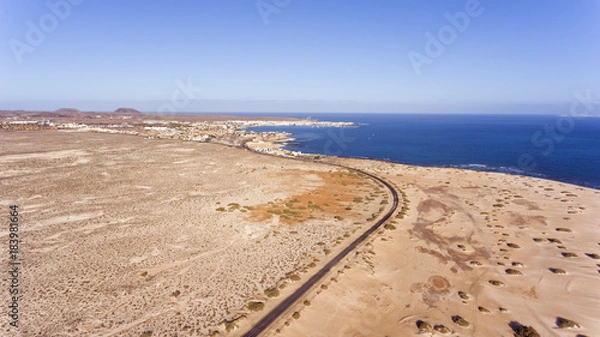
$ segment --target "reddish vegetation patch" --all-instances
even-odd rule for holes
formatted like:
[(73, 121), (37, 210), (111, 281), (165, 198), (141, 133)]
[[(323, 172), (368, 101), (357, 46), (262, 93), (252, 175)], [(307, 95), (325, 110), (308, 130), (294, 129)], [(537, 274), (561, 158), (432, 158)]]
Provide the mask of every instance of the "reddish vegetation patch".
[[(352, 209), (364, 201), (357, 202), (354, 198), (368, 196), (367, 192), (359, 192), (360, 186), (367, 186), (373, 190), (373, 183), (357, 173), (344, 171), (330, 172), (314, 171), (299, 171), (291, 173), (300, 181), (303, 175), (314, 175), (319, 177), (321, 186), (317, 186), (310, 190), (295, 195), (285, 200), (280, 200), (264, 204), (253, 206), (249, 212), (249, 217), (252, 221), (263, 222), (277, 216), (280, 222), (287, 224), (297, 224), (311, 219), (336, 217), (340, 221), (345, 216), (357, 215)], [(381, 192), (380, 196), (387, 195)]]

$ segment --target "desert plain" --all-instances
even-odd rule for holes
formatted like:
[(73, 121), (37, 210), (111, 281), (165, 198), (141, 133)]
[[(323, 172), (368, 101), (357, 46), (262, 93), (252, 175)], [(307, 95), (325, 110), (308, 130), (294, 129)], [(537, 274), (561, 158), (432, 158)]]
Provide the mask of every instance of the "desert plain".
[[(10, 204), (19, 204), (22, 265), (19, 336), (240, 336), (390, 209), (392, 196), (382, 184), (352, 168), (375, 175), (390, 183), (401, 196), (400, 206), (386, 223), (263, 332), (263, 336), (514, 336), (521, 326), (533, 327), (541, 336), (596, 336), (600, 330), (600, 191), (542, 179), (459, 169), (417, 167), (371, 160), (336, 158), (301, 160), (262, 155), (243, 148), (208, 143), (85, 132), (0, 132), (0, 206), (8, 220)], [(1, 227), (0, 234), (7, 250), (0, 255), (0, 264), (8, 268), (8, 226)], [(1, 335), (13, 335), (8, 315), (0, 315)], [(1, 291), (0, 302), (10, 304), (9, 291)], [(4, 272), (0, 284), (8, 284), (10, 278)]]

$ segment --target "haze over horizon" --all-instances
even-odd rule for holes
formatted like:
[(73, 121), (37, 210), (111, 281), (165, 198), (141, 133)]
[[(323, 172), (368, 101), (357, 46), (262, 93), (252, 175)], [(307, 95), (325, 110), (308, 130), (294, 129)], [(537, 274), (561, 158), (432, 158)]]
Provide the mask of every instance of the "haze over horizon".
[(342, 112), (567, 114), (571, 102), (585, 96), (596, 104), (600, 93), (600, 24), (600, 1), (546, 1), (543, 6), (533, 1), (458, 0), (454, 1), (382, 1), (377, 3), (358, 1), (334, 3), (318, 1), (262, 0), (241, 2), (232, 0), (170, 3), (158, 1), (114, 1), (50, 0), (46, 1), (0, 1), (0, 38), (5, 44), (0, 50), (0, 109), (54, 110), (63, 107), (71, 107), (86, 111), (111, 111), (124, 105), (146, 112)]

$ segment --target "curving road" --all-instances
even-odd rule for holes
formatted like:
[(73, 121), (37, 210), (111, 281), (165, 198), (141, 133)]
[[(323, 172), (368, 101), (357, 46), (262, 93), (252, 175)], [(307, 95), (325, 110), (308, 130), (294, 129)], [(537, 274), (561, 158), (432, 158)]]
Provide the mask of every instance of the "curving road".
[[(280, 316), (303, 296), (332, 269), (336, 265), (360, 244), (368, 238), (372, 233), (376, 231), (391, 217), (398, 207), (399, 200), (397, 191), (386, 181), (372, 174), (353, 168), (338, 164), (322, 163), (327, 165), (340, 167), (363, 174), (372, 178), (381, 183), (389, 190), (393, 197), (393, 201), (390, 210), (377, 222), (352, 242), (348, 246), (335, 256), (323, 267), (296, 290), (286, 298), (255, 324), (253, 328), (247, 332), (241, 337), (253, 337), (257, 336), (265, 330)], [(259, 154), (270, 155), (259, 152), (250, 149), (245, 143), (241, 145), (246, 149)]]

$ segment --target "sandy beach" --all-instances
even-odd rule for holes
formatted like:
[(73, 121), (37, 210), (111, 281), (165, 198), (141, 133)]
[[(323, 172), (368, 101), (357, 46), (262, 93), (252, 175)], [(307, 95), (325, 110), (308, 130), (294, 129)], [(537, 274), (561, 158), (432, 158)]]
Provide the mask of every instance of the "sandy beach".
[[(520, 325), (533, 327), (542, 336), (594, 336), (600, 329), (597, 313), (600, 309), (600, 191), (536, 178), (456, 169), (416, 167), (369, 160), (330, 158), (312, 162), (256, 154), (242, 148), (195, 142), (79, 132), (0, 132), (1, 204), (8, 217), (8, 205), (19, 203), (22, 227), (21, 336), (240, 336), (390, 208), (390, 194), (372, 178), (327, 163), (339, 164), (371, 173), (391, 183), (402, 195), (401, 206), (392, 219), (268, 329), (263, 336), (404, 336), (427, 335), (478, 336), (513, 336)], [(0, 323), (8, 334), (9, 316), (1, 315)], [(8, 241), (8, 227), (0, 229), (1, 240)], [(8, 291), (1, 292), (0, 302), (9, 303)], [(8, 254), (1, 254), (0, 264), (8, 265)]]

